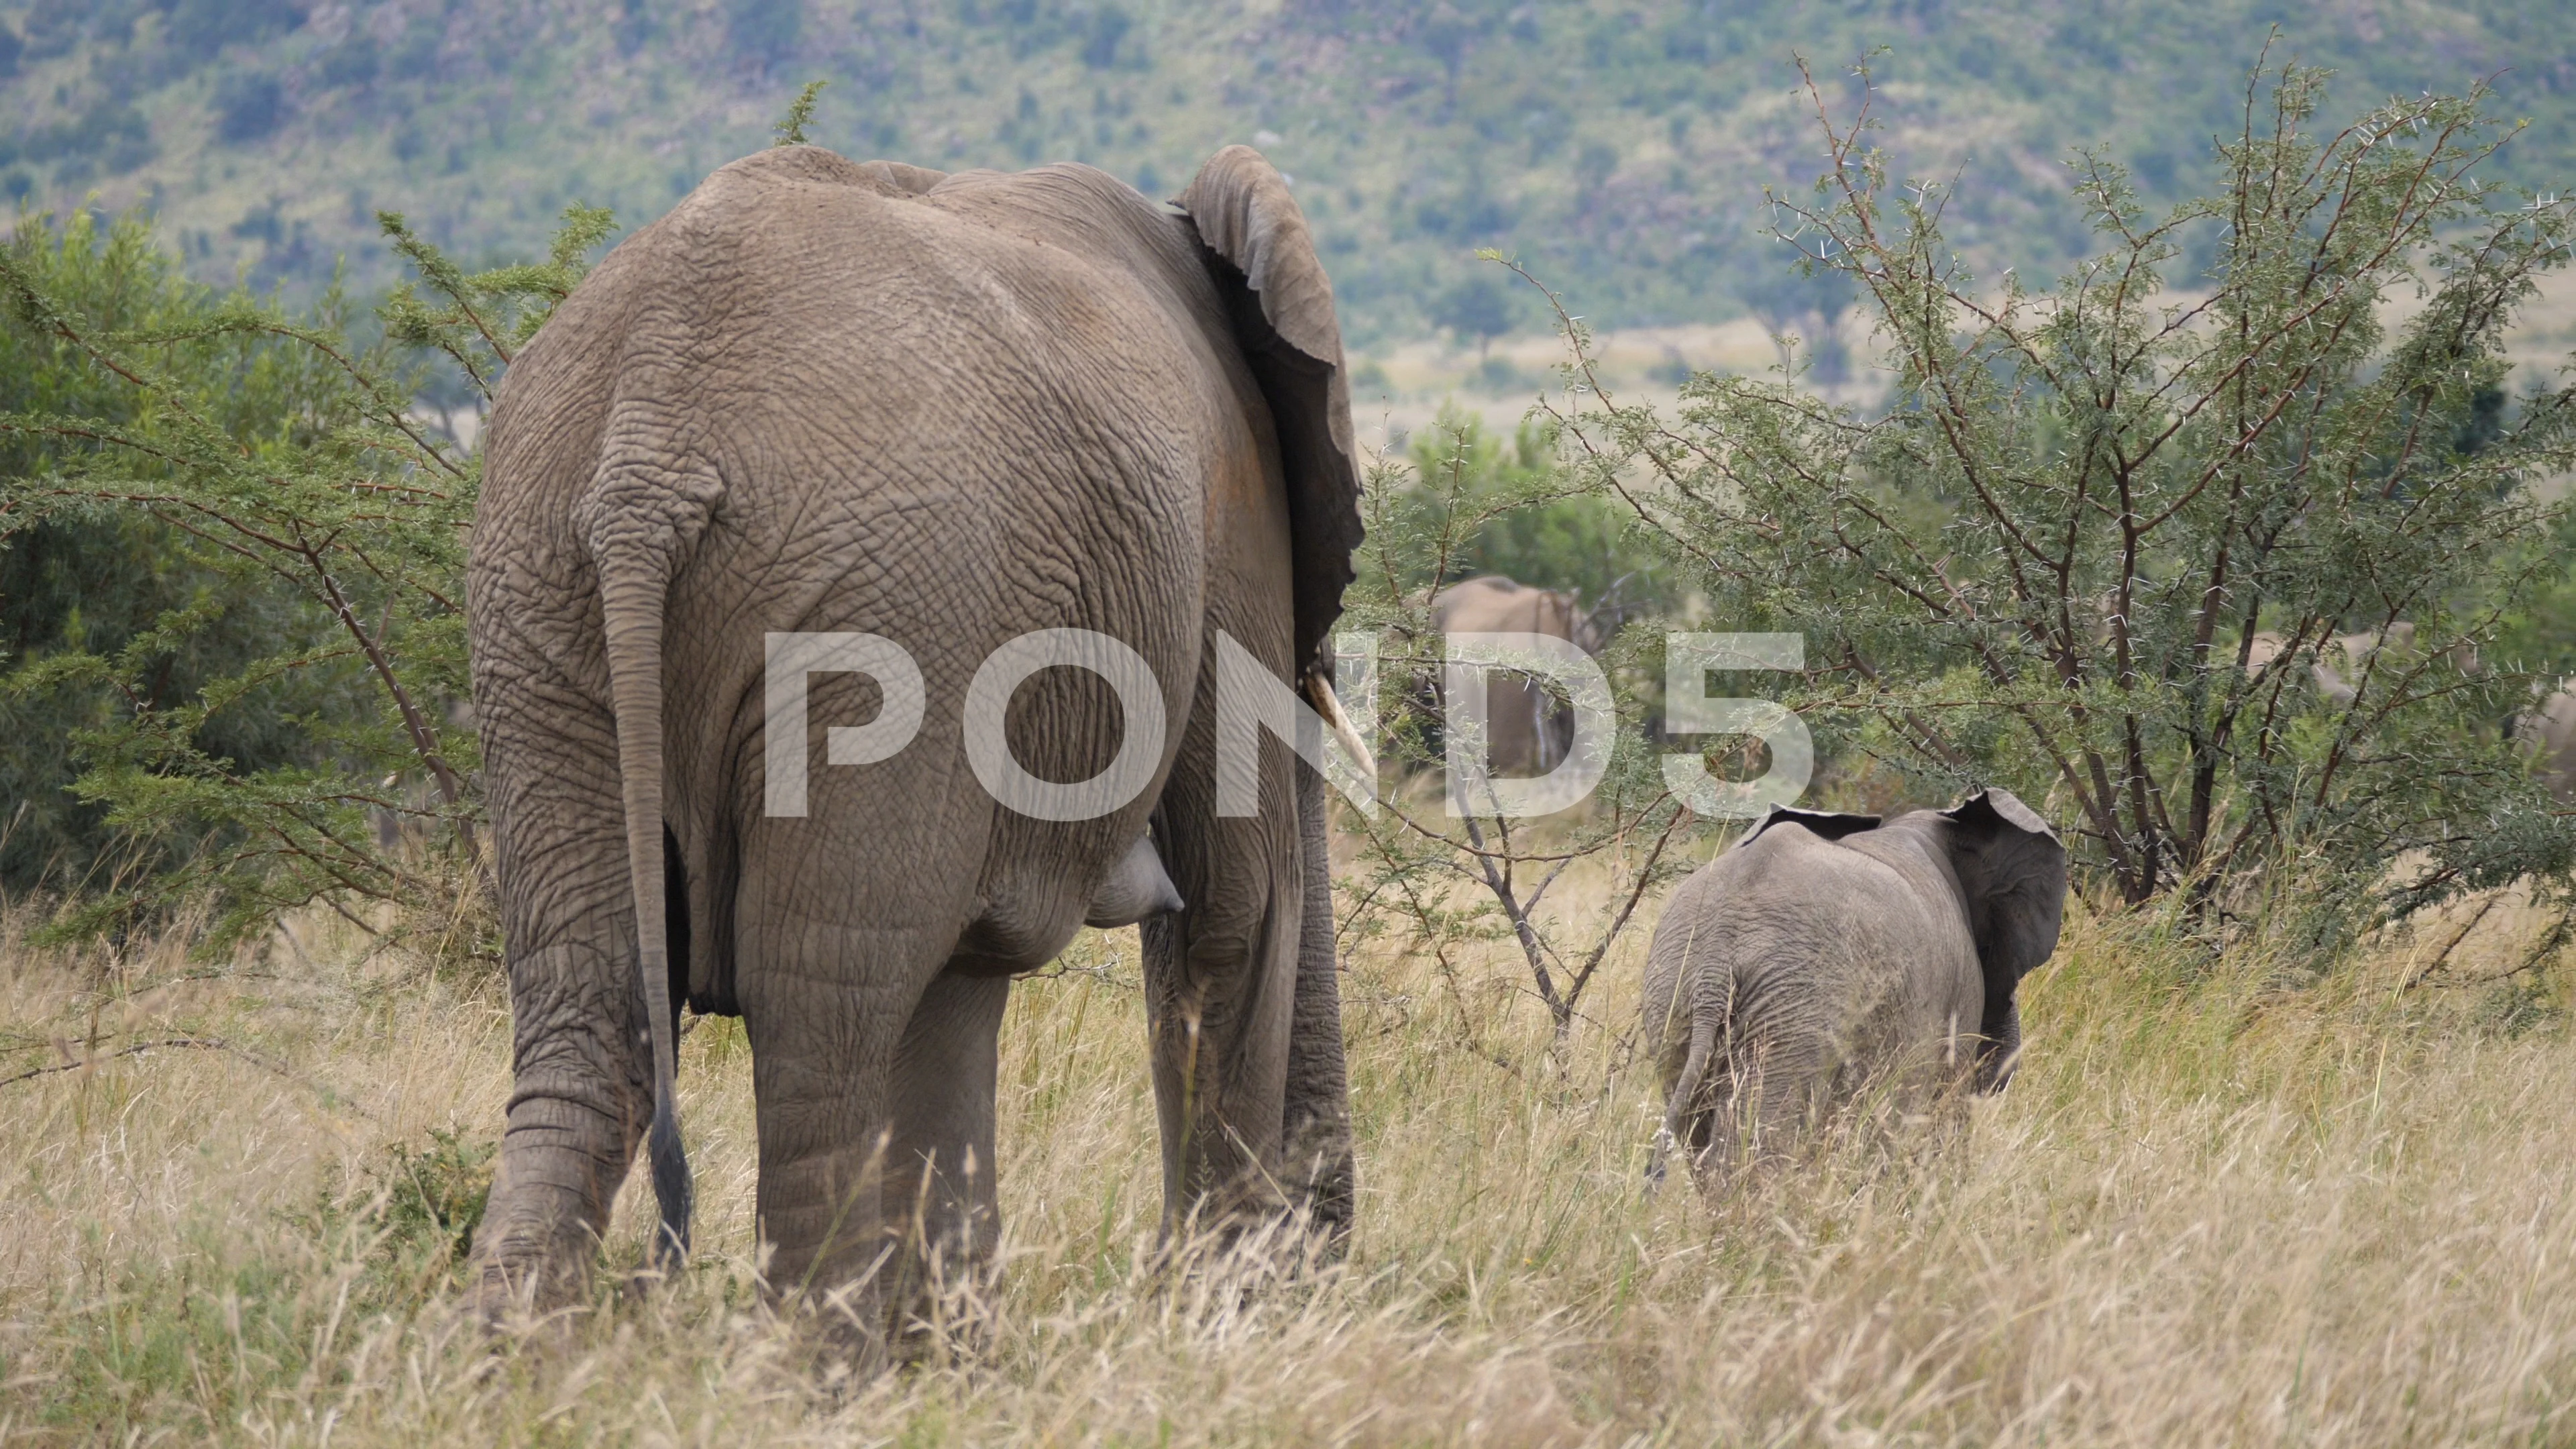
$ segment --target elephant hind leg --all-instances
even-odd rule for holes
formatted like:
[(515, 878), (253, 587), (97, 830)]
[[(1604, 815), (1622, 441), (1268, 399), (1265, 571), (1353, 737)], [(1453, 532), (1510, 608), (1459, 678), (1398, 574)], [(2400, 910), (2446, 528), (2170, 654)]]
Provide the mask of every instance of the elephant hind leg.
[(515, 1079), (495, 1180), (472, 1250), (476, 1311), (489, 1322), (514, 1308), (550, 1309), (577, 1296), (649, 1116), (650, 1089), (640, 1001), (621, 924), (602, 923), (608, 944), (559, 944), (529, 952), (512, 963), (512, 996), (517, 1038)]
[(888, 1233), (897, 1240), (888, 1289), (888, 1312), (899, 1343), (938, 1326), (949, 1291), (977, 1288), (999, 1245), (1000, 1230), (995, 1175), (995, 1121), (998, 1036), (1008, 997), (1010, 978), (943, 973), (926, 987), (897, 1049), (891, 1090), (892, 1142), (887, 1178)]
[[(511, 970), (515, 1049), (514, 1083), (494, 1184), (475, 1242), (473, 1276), (478, 1314), (494, 1322), (514, 1307), (547, 1309), (579, 1297), (615, 1198), (641, 1145), (653, 1108), (646, 1004), (635, 971), (634, 920), (622, 897), (612, 895), (558, 934), (559, 943), (514, 955)], [(689, 920), (676, 843), (665, 833), (672, 910), (667, 924), (674, 990), (671, 1029), (676, 1036), (678, 996), (685, 991)]]
[(1750, 1167), (1780, 1162), (1813, 1133), (1829, 1100), (1835, 1057), (1830, 1044), (1820, 1033), (1798, 1031), (1769, 1035), (1746, 1046), (1730, 1066), (1736, 1085), (1735, 1100), (1727, 1118), (1737, 1136), (1733, 1156)]
[(841, 914), (839, 901), (827, 917), (772, 904), (755, 913), (741, 980), (741, 1004), (752, 1050), (759, 1150), (757, 1210), (770, 1293), (821, 1314), (833, 1332), (871, 1356), (883, 1342), (887, 1304), (919, 1171), (905, 1172), (898, 1137), (907, 1127), (898, 1092), (933, 1069), (914, 1025), (920, 1006), (953, 989), (934, 984), (955, 944), (955, 931), (876, 925)]
[(1743, 1164), (1747, 1148), (1758, 1139), (1744, 1117), (1750, 1103), (1729, 1059), (1722, 1049), (1714, 1055), (1684, 1111), (1668, 1114), (1670, 1143), (1690, 1169), (1691, 1178), (1706, 1194), (1720, 1192)]

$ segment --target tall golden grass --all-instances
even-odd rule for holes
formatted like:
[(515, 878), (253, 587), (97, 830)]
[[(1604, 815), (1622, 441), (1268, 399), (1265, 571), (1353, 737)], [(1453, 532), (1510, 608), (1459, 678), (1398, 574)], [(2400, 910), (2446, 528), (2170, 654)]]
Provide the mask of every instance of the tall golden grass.
[[(1561, 1053), (1505, 942), (1467, 949), (1480, 974), (1445, 980), (1392, 940), (1351, 962), (1346, 996), (1364, 1202), (1347, 1264), (1281, 1277), (1248, 1263), (1177, 1274), (1156, 1266), (1159, 1180), (1132, 935), (1086, 936), (1059, 971), (1015, 990), (1001, 1064), (1004, 1266), (914, 1365), (862, 1381), (812, 1362), (808, 1339), (767, 1316), (755, 1291), (749, 1060), (737, 1022), (701, 1021), (684, 1039), (680, 1090), (700, 1181), (699, 1256), (681, 1284), (634, 1298), (606, 1271), (592, 1305), (543, 1332), (493, 1343), (459, 1322), (447, 1243), (399, 1186), (427, 1172), (467, 1189), (508, 1091), (508, 1008), (499, 982), (378, 954), (331, 916), (299, 921), (258, 958), (210, 969), (163, 945), (118, 958), (29, 949), (15, 921), (0, 948), (0, 1440), (36, 1443), (2000, 1444), (2565, 1442), (2576, 1435), (2576, 1066), (2553, 979), (2513, 968), (2537, 918), (2509, 902), (2440, 959), (2463, 913), (2321, 975), (2262, 930), (2216, 952), (2151, 920), (2072, 909), (2059, 956), (2027, 985), (2028, 1054), (2009, 1094), (1973, 1105), (1964, 1132), (1838, 1141), (1713, 1203), (1642, 1182), (1655, 1088), (1630, 1036), (1643, 925)], [(603, 1260), (620, 1269), (642, 1258), (632, 1184)]]

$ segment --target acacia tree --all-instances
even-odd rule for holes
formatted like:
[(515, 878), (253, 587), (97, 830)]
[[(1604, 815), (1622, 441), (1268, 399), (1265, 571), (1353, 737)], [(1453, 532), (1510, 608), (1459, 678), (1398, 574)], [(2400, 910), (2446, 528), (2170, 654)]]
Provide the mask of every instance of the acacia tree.
[[(1601, 785), (1580, 807), (1544, 817), (1520, 818), (1468, 790), (1454, 815), (1412, 788), (1445, 768), (1447, 732), (1463, 727), (1455, 711), (1443, 720), (1434, 686), (1447, 652), (1431, 621), (1435, 593), (1523, 526), (1562, 518), (1588, 498), (1529, 433), (1507, 458), (1470, 414), (1444, 413), (1404, 460), (1384, 460), (1370, 470), (1361, 499), (1369, 536), (1354, 560), (1358, 575), (1346, 596), (1345, 628), (1376, 631), (1378, 697), (1396, 705), (1382, 739), (1396, 785), (1373, 817), (1345, 821), (1357, 836), (1354, 862), (1341, 888), (1343, 941), (1391, 935), (1431, 962), (1458, 1001), (1465, 1046), (1506, 1068), (1518, 1068), (1481, 1035), (1473, 1017), (1460, 947), (1472, 941), (1508, 941), (1525, 974), (1525, 991), (1548, 1012), (1554, 1046), (1563, 1049), (1616, 944), (1635, 922), (1641, 902), (1685, 867), (1695, 817), (1668, 788), (1642, 734), (1623, 728), (1610, 748)], [(1651, 641), (1622, 636), (1604, 656), (1624, 720), (1643, 716)], [(1526, 546), (1520, 556), (1563, 573), (1599, 565), (1587, 544), (1647, 563), (1626, 539), (1597, 539), (1577, 533), (1557, 536), (1572, 547), (1545, 559)], [(1577, 870), (1594, 876), (1583, 891), (1558, 889)]]
[[(513, 354), (573, 286), (610, 223), (606, 211), (570, 208), (546, 263), (467, 273), (389, 213), (379, 216), (391, 244), (420, 276), (385, 303), (381, 344), (354, 347), (336, 291), (306, 315), (248, 295), (178, 287), (138, 326), (100, 315), (55, 285), (90, 235), (76, 226), (59, 240), (27, 235), (0, 256), (0, 288), (19, 334), (39, 340), (105, 402), (75, 412), (36, 408), (0, 412), (0, 436), (33, 448), (42, 466), (0, 481), (0, 540), (52, 518), (130, 517), (145, 524), (208, 583), (128, 636), (94, 648), (85, 638), (17, 662), (0, 687), (20, 698), (88, 691), (115, 704), (71, 737), (82, 771), (72, 788), (137, 838), (179, 834), (207, 842), (172, 868), (94, 895), (65, 929), (98, 929), (179, 897), (212, 896), (222, 907), (213, 941), (239, 939), (294, 904), (370, 899), (410, 905), (455, 895), (444, 887), (476, 858), (473, 734), (455, 709), (467, 696), (461, 589), (464, 543), (479, 480), (479, 458), (415, 415), (425, 358), (454, 369), (484, 401)], [(266, 646), (175, 699), (153, 682), (228, 616), (255, 608), (269, 631)], [(212, 747), (224, 718), (285, 695), (299, 699), (302, 746), (283, 759), (248, 765)], [(398, 849), (378, 826), (406, 816), (426, 822), (430, 851)]]
[(2480, 117), (2485, 92), (2392, 100), (2337, 131), (2314, 126), (2326, 73), (2257, 63), (2238, 135), (2218, 145), (2219, 190), (2151, 217), (2110, 156), (2081, 152), (2071, 170), (2103, 249), (2050, 286), (1972, 276), (1941, 233), (1948, 184), (1890, 181), (1867, 91), (1846, 124), (1807, 80), (1829, 161), (1810, 198), (1775, 200), (1775, 229), (1809, 271), (1844, 278), (1874, 318), (1894, 391), (1874, 413), (1824, 402), (1791, 376), (1694, 378), (1672, 418), (1607, 394), (1574, 318), (1568, 397), (1552, 407), (1580, 477), (1624, 503), (1691, 562), (1731, 626), (1802, 630), (1809, 664), (1797, 703), (1822, 738), (1883, 757), (1939, 792), (1990, 780), (2046, 802), (2128, 902), (2180, 886), (2223, 904), (2213, 885), (2292, 858), (2323, 866), (2398, 910), (2576, 862), (2576, 824), (2551, 813), (2503, 723), (2533, 700), (2536, 674), (2481, 648), (2559, 562), (2548, 547), (2567, 509), (2534, 485), (2576, 463), (2569, 391), (2562, 378), (2509, 399), (2505, 331), (2542, 274), (2569, 259), (2570, 205), (2553, 196), (2510, 197), (2477, 174), (2511, 134)]
[[(0, 525), (0, 645), (17, 661), (49, 656), (71, 647), (105, 652), (151, 627), (157, 616), (225, 595), (224, 617), (192, 633), (187, 650), (162, 653), (135, 696), (156, 707), (194, 696), (210, 679), (268, 651), (292, 604), (266, 592), (240, 593), (220, 574), (193, 567), (158, 525), (128, 509), (63, 507), (30, 526), (15, 517)], [(144, 842), (120, 835), (63, 787), (78, 774), (70, 735), (133, 703), (102, 689), (19, 690), (0, 687), (0, 866), (0, 890), (19, 895), (51, 882), (68, 886), (149, 868), (152, 860), (185, 856), (196, 842), (182, 834)], [(80, 211), (56, 226), (25, 223), (9, 246), (17, 263), (38, 273), (59, 305), (107, 331), (145, 330), (189, 311), (201, 296), (138, 218), (107, 221)], [(0, 312), (0, 409), (123, 422), (135, 389), (77, 356), (57, 337), (10, 325)], [(265, 433), (301, 407), (301, 378), (290, 368), (245, 369), (233, 349), (201, 345), (164, 349), (155, 360), (182, 387), (221, 400), (228, 428)], [(206, 749), (254, 768), (307, 754), (295, 716), (335, 707), (333, 680), (316, 690), (277, 689), (211, 717), (199, 737)], [(45, 473), (65, 446), (0, 436), (0, 477), (23, 479)]]

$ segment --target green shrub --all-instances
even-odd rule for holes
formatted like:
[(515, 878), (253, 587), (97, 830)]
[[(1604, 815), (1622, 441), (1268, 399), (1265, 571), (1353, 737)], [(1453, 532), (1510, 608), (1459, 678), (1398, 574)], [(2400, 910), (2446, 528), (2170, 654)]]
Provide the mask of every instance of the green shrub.
[(428, 1146), (418, 1149), (404, 1143), (391, 1144), (377, 1161), (362, 1166), (356, 1180), (327, 1184), (308, 1223), (326, 1238), (336, 1233), (351, 1233), (364, 1245), (362, 1257), (378, 1276), (380, 1290), (388, 1297), (417, 1296), (432, 1282), (452, 1282), (471, 1256), (473, 1236), (482, 1221), (493, 1180), (497, 1144), (467, 1138), (451, 1129), (432, 1129)]
[[(80, 771), (77, 737), (108, 727), (120, 712), (168, 712), (251, 664), (294, 628), (292, 598), (198, 558), (186, 534), (143, 511), (105, 500), (58, 498), (39, 508), (14, 499), (0, 530), (0, 649), (17, 671), (0, 678), (0, 727), (14, 747), (0, 754), (0, 891), (21, 895), (49, 878), (60, 887), (166, 866), (203, 845), (206, 831), (177, 822), (151, 840), (131, 839), (109, 825), (104, 800), (83, 800), (68, 789)], [(131, 217), (103, 226), (87, 212), (58, 227), (25, 224), (9, 248), (13, 265), (86, 326), (113, 333), (167, 332), (215, 303), (211, 295), (185, 280), (143, 222)], [(13, 318), (0, 319), (0, 412), (84, 419), (92, 432), (134, 424), (141, 393), (68, 340)], [(272, 344), (234, 337), (164, 345), (154, 359), (175, 388), (222, 412), (226, 425), (246, 437), (284, 438), (310, 391)], [(316, 758), (299, 716), (348, 712), (357, 700), (346, 673), (311, 669), (204, 718), (196, 734), (204, 752), (255, 772)], [(121, 688), (106, 681), (41, 681), (29, 668), (54, 659), (125, 654), (162, 619), (188, 616), (196, 619), (183, 645), (152, 649)], [(98, 453), (100, 442), (74, 433), (0, 433), (0, 476), (11, 490), (30, 489), (68, 458)]]
[[(100, 888), (58, 930), (106, 929), (188, 896), (211, 896), (219, 906), (212, 943), (241, 939), (291, 905), (373, 899), (406, 909), (455, 900), (476, 859), (475, 741), (452, 706), (467, 696), (460, 580), (480, 461), (414, 415), (430, 358), (482, 393), (583, 272), (583, 257), (608, 231), (607, 213), (572, 207), (545, 263), (468, 274), (388, 213), (381, 220), (393, 247), (420, 275), (382, 307), (383, 340), (356, 347), (336, 290), (309, 314), (180, 282), (140, 221), (120, 222), (103, 241), (77, 219), (58, 237), (34, 227), (0, 258), (9, 345), (36, 360), (37, 387), (0, 410), (0, 437), (18, 450), (0, 485), (0, 525), (20, 579), (47, 585), (7, 604), (34, 626), (17, 642), (0, 698), (62, 724), (75, 795), (99, 814), (61, 817), (55, 834), (96, 844), (96, 826), (145, 842), (196, 842)], [(99, 626), (83, 611), (119, 597), (118, 569), (158, 580)], [(60, 569), (27, 543), (43, 528), (69, 529)], [(138, 538), (158, 551), (147, 560), (117, 560), (102, 551)], [(424, 849), (379, 826), (409, 817)], [(64, 765), (39, 753), (24, 766), (32, 776)], [(244, 735), (275, 749), (231, 749)]]
[(1586, 608), (1607, 608), (1613, 616), (1655, 611), (1666, 606), (1667, 570), (1656, 538), (1613, 501), (1586, 489), (1559, 466), (1555, 428), (1526, 420), (1507, 438), (1497, 435), (1473, 412), (1445, 405), (1431, 428), (1413, 438), (1407, 451), (1412, 475), (1400, 501), (1406, 520), (1383, 519), (1383, 526), (1424, 535), (1398, 574), (1412, 584), (1447, 583), (1482, 574), (1503, 574), (1526, 584), (1574, 592)]
[[(2507, 327), (2576, 238), (2576, 208), (2555, 196), (2511, 195), (2484, 178), (2506, 134), (2479, 115), (2484, 93), (2392, 100), (2338, 132), (2314, 128), (2325, 75), (2287, 66), (2249, 79), (2241, 134), (2220, 145), (2221, 190), (2154, 216), (2110, 157), (2079, 155), (2075, 190), (2104, 250), (2051, 285), (1970, 276), (1942, 234), (1946, 184), (1892, 181), (1867, 110), (1844, 126), (1811, 84), (1831, 163), (1810, 201), (1784, 202), (1778, 234), (1856, 290), (1888, 346), (1894, 394), (1874, 411), (1823, 401), (1788, 378), (1695, 378), (1673, 419), (1639, 405), (1557, 410), (1580, 473), (1665, 537), (1730, 626), (1803, 632), (1808, 668), (1799, 702), (1820, 740), (1900, 766), (1934, 799), (1970, 783), (2008, 784), (2068, 826), (2083, 858), (2133, 903), (2180, 886), (2207, 903), (2284, 862), (2321, 873), (2328, 918), (2350, 922), (2368, 900), (2398, 912), (2530, 874), (2561, 880), (2576, 861), (2576, 820), (2554, 813), (2501, 725), (2546, 682), (2493, 645), (2565, 565), (2556, 555), (2570, 506), (2535, 485), (2576, 465), (2576, 397), (2563, 382), (2505, 402)], [(2313, 667), (2335, 635), (2412, 624), (2415, 644), (2352, 668), (2348, 701), (2320, 687)], [(1581, 379), (1598, 381), (1571, 324)]]

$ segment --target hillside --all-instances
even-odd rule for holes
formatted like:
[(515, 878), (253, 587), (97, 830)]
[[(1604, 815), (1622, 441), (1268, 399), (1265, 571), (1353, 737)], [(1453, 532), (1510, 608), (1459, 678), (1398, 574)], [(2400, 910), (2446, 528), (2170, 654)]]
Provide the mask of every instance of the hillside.
[(1762, 245), (1760, 186), (1808, 176), (1816, 141), (1792, 89), (1792, 49), (1834, 66), (1881, 44), (1892, 144), (1904, 167), (1962, 173), (1957, 235), (1992, 264), (2053, 262), (2084, 240), (2057, 163), (2070, 145), (2111, 143), (2154, 196), (2199, 184), (2211, 134), (2235, 123), (2244, 70), (2277, 20), (2281, 53), (2343, 69), (2337, 102), (2354, 109), (2397, 90), (2458, 89), (2498, 71), (2499, 113), (2533, 119), (2507, 170), (2535, 187), (2576, 182), (2576, 31), (2514, 0), (2287, 7), (2232, 0), (2197, 6), (2068, 0), (2017, 8), (1958, 0), (1523, 3), (1318, 0), (1218, 5), (1126, 0), (13, 0), (0, 4), (0, 189), (34, 207), (154, 205), (200, 276), (314, 288), (343, 256), (361, 288), (392, 278), (370, 216), (391, 207), (470, 256), (526, 252), (569, 200), (611, 205), (630, 226), (656, 215), (715, 165), (761, 144), (799, 82), (830, 80), (814, 137), (841, 150), (953, 168), (1080, 158), (1167, 193), (1216, 145), (1253, 141), (1291, 174), (1326, 243), (1356, 342), (1371, 346), (1460, 320), (1455, 292), (1479, 245), (1515, 250), (1606, 326), (1697, 324), (1738, 316), (1784, 287), (1778, 250)]

